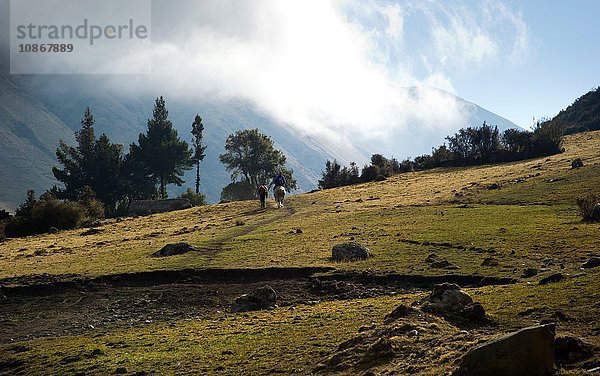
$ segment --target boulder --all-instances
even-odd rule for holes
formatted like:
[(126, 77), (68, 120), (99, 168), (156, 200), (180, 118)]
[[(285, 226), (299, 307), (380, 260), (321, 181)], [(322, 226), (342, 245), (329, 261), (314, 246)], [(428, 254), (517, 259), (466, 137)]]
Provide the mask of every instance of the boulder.
[(591, 257), (588, 261), (580, 267), (586, 269), (593, 268), (600, 266), (600, 257)]
[(332, 249), (332, 260), (337, 261), (344, 261), (363, 260), (369, 258), (370, 254), (368, 248), (358, 243), (353, 242), (349, 243), (345, 243), (334, 245)]
[(466, 293), (462, 291), (458, 285), (450, 283), (443, 283), (434, 286), (433, 290), (428, 300), (434, 310), (441, 313), (450, 312), (454, 312), (462, 310), (464, 307), (473, 302), (472, 298)]
[(474, 347), (464, 356), (458, 369), (454, 374), (455, 376), (478, 375), (517, 375), (544, 376), (553, 374), (555, 357), (555, 328), (553, 324), (529, 327)]
[(268, 285), (256, 289), (247, 294), (245, 294), (237, 298), (232, 308), (233, 312), (241, 312), (258, 310), (274, 308), (276, 304), (277, 295), (273, 288)]
[(168, 244), (162, 248), (151, 255), (154, 257), (164, 257), (183, 254), (193, 251), (200, 251), (197, 247), (184, 242)]

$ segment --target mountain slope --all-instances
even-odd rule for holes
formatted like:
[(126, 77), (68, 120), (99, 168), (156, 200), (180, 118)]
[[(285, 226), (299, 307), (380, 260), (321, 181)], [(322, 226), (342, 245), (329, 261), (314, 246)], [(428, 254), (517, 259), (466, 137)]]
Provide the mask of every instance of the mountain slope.
[(56, 160), (55, 151), (60, 139), (73, 143), (74, 139), (72, 131), (57, 117), (50, 112), (35, 98), (22, 90), (5, 75), (0, 75), (0, 102), (2, 106), (0, 113), (0, 174), (2, 183), (0, 183), (0, 208), (15, 209), (18, 203), (25, 198), (26, 189), (33, 189), (40, 193), (55, 183), (51, 170)]
[[(151, 88), (136, 96), (109, 87), (104, 77), (83, 76), (42, 75), (38, 76), (4, 76), (1, 82), (3, 95), (11, 98), (0, 111), (3, 121), (0, 127), (4, 135), (0, 142), (4, 147), (1, 161), (6, 176), (11, 176), (11, 186), (2, 189), (0, 199), (13, 209), (23, 199), (25, 190), (31, 188), (42, 191), (55, 183), (50, 171), (55, 162), (54, 151), (61, 137), (73, 144), (73, 132), (79, 129), (84, 108), (89, 106), (94, 113), (96, 134), (106, 133), (112, 141), (126, 146), (136, 141), (140, 132), (145, 132), (147, 119), (151, 116), (154, 99), (163, 93)], [(217, 157), (224, 152), (225, 138), (238, 129), (257, 128), (272, 137), (277, 147), (286, 154), (289, 166), (294, 170), (300, 188), (296, 193), (305, 192), (315, 188), (326, 160), (335, 159), (346, 165), (353, 161), (362, 167), (374, 152), (396, 157), (415, 156), (429, 151), (430, 147), (442, 143), (445, 136), (465, 126), (477, 126), (483, 123), (498, 125), (500, 129), (515, 128), (515, 124), (472, 103), (435, 88), (421, 87), (406, 89), (417, 95), (432, 91), (456, 103), (463, 109), (464, 119), (445, 128), (412, 126), (402, 135), (384, 140), (368, 140), (349, 129), (345, 139), (334, 139), (317, 134), (309, 134), (290, 124), (281, 123), (245, 100), (209, 98), (198, 100), (182, 100), (174, 95), (165, 96), (171, 119), (181, 138), (190, 141), (191, 124), (196, 114), (200, 114), (204, 120), (205, 128), (204, 141), (207, 146), (207, 155), (201, 166), (201, 191), (207, 195), (209, 202), (218, 202), (222, 188), (230, 182), (229, 175)], [(173, 197), (192, 185), (195, 178), (194, 171), (189, 170), (184, 177), (186, 182), (183, 187), (169, 186), (169, 194)], [(8, 162), (22, 157), (22, 150), (31, 150), (25, 154), (36, 166), (24, 167), (24, 162), (16, 163)], [(22, 146), (13, 138), (27, 138), (27, 146)], [(23, 136), (27, 132), (35, 134), (38, 139)], [(11, 105), (10, 101), (20, 101), (18, 105)], [(33, 174), (22, 174), (31, 169)], [(38, 120), (25, 118), (26, 114)]]
[(593, 130), (600, 130), (600, 86), (575, 100), (575, 102), (559, 113), (553, 120), (563, 123), (566, 127), (566, 133), (569, 134)]

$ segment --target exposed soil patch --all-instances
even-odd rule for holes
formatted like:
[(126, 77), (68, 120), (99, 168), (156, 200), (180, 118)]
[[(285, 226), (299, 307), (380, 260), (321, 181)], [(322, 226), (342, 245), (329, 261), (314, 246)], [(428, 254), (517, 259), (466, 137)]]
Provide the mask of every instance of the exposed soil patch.
[(216, 269), (143, 272), (111, 275), (89, 279), (73, 275), (52, 276), (40, 275), (0, 280), (0, 326), (4, 329), (0, 334), (0, 344), (16, 340), (50, 336), (54, 337), (100, 330), (108, 326), (126, 327), (149, 324), (155, 322), (174, 322), (181, 319), (208, 317), (230, 310), (233, 302), (239, 296), (268, 283), (277, 293), (279, 306), (289, 306), (315, 303), (330, 300), (368, 298), (383, 295), (413, 292), (440, 282), (451, 282), (466, 286), (513, 283), (512, 279), (457, 275), (432, 277), (399, 275), (394, 273), (387, 274), (344, 272), (328, 268), (269, 268), (265, 269)]

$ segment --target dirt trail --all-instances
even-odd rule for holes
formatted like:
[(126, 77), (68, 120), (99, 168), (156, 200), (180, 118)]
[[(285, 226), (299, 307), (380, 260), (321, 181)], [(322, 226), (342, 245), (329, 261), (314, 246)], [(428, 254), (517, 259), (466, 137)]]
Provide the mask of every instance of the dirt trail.
[[(214, 258), (216, 254), (223, 250), (227, 245), (234, 242), (236, 238), (245, 236), (263, 226), (268, 225), (288, 216), (295, 214), (295, 209), (290, 206), (285, 206), (278, 210), (278, 213), (269, 218), (248, 226), (241, 226), (232, 234), (228, 234), (224, 237), (213, 240), (204, 245), (203, 248), (204, 254), (210, 259)], [(250, 216), (269, 209), (267, 208), (256, 208), (256, 209), (242, 213), (244, 215)]]

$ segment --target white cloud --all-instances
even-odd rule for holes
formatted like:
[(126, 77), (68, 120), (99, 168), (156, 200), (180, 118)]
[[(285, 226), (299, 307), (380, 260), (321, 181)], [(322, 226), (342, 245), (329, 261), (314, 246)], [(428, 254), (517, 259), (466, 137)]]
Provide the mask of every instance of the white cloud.
[[(277, 0), (227, 0), (177, 1), (156, 0), (153, 5), (152, 44), (153, 52), (152, 77), (140, 79), (140, 88), (147, 90), (149, 84), (168, 95), (183, 98), (244, 98), (281, 121), (310, 133), (325, 133), (343, 140), (345, 136), (390, 139), (390, 135), (424, 131), (452, 129), (464, 125), (465, 111), (452, 98), (434, 90), (407, 91), (406, 86), (427, 85), (455, 92), (452, 80), (455, 71), (466, 71), (524, 56), (529, 41), (527, 27), (522, 18), (501, 3), (491, 1), (467, 7), (458, 3), (451, 5), (441, 1), (337, 0), (306, 0), (293, 2)], [(131, 80), (116, 78), (113, 83), (133, 91)]]

